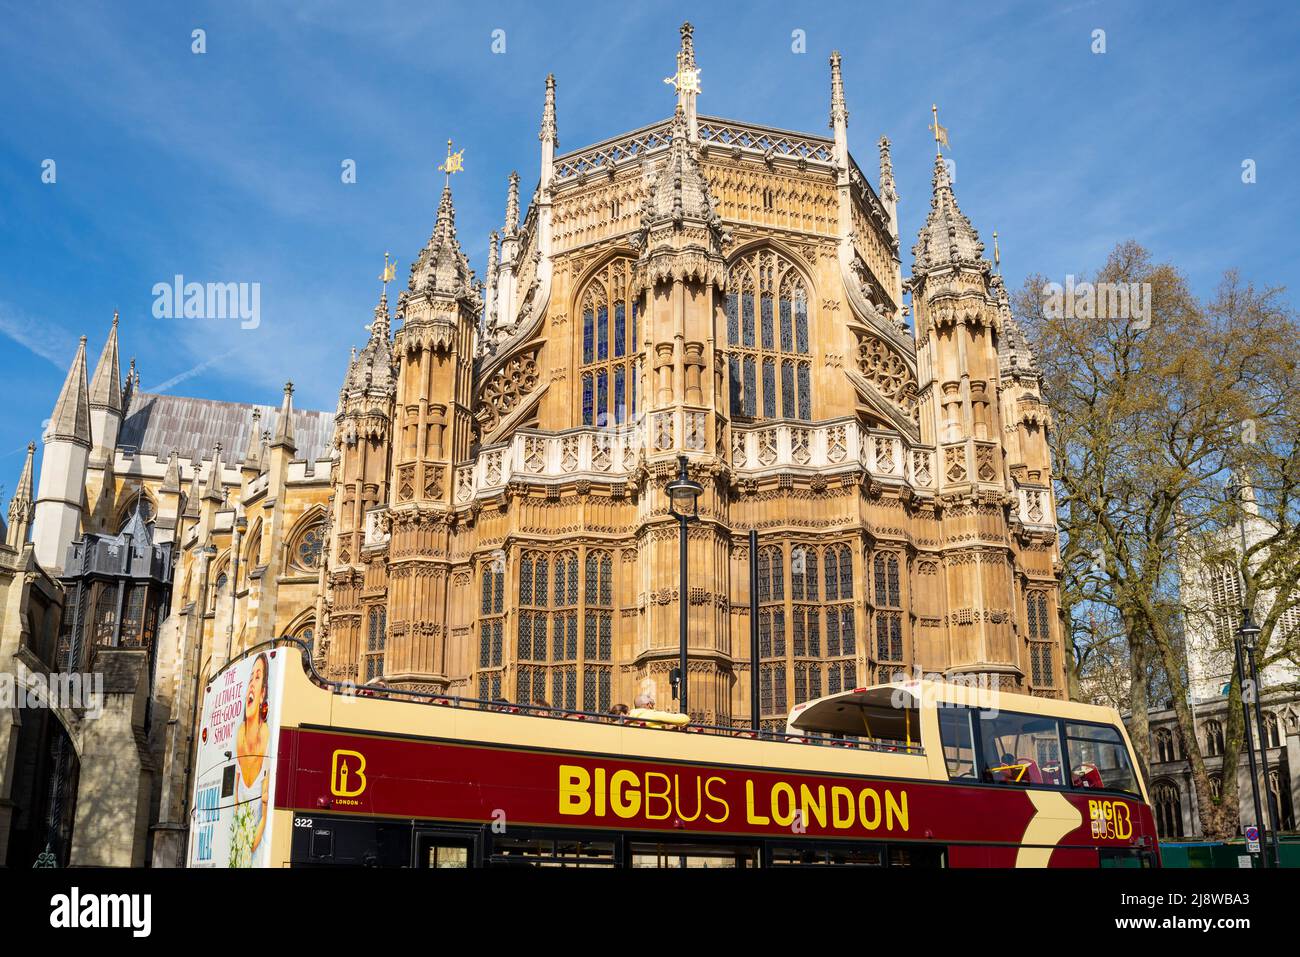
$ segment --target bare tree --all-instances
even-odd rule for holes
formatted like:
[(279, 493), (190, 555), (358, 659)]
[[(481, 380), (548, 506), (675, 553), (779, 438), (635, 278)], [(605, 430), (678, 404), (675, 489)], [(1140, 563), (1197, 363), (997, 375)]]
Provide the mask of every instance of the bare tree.
[[(1124, 654), (1105, 657), (1127, 664), (1132, 735), (1144, 764), (1148, 759), (1147, 708), (1157, 700), (1171, 699), (1196, 789), (1203, 833), (1219, 838), (1234, 834), (1238, 826), (1236, 774), (1225, 775), (1216, 799), (1199, 745), (1187, 684), (1179, 557), (1190, 542), (1210, 536), (1231, 516), (1222, 491), (1232, 469), (1243, 466), (1243, 422), (1273, 423), (1285, 405), (1282, 385), (1294, 371), (1295, 316), (1279, 306), (1274, 293), (1257, 294), (1229, 274), (1212, 302), (1198, 303), (1181, 274), (1170, 265), (1153, 263), (1145, 248), (1130, 242), (1117, 246), (1073, 310), (1044, 297), (1044, 277), (1029, 277), (1016, 305), (1038, 347), (1047, 398), (1056, 420), (1052, 435), (1065, 563), (1065, 599), (1074, 615), (1106, 609), (1123, 632)], [(1224, 767), (1234, 767), (1241, 741), (1240, 688), (1232, 681)], [(1273, 463), (1274, 495), (1294, 508), (1296, 465)], [(1090, 635), (1076, 653), (1093, 654)], [(1287, 576), (1268, 578), (1276, 588)]]

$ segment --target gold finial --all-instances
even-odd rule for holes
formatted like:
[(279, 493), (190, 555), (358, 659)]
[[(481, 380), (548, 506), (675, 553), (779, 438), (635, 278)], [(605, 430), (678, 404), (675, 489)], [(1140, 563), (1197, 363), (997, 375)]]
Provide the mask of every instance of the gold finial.
[(940, 125), (937, 118), (937, 104), (932, 104), (933, 125), (929, 127), (933, 132), (936, 144), (936, 155), (941, 155), (941, 147), (950, 147), (947, 128)]
[(1001, 275), (1000, 262), (1000, 255), (998, 241), (998, 233), (995, 229), (992, 234), (993, 238), (994, 252), (994, 262), (999, 276)]
[(692, 38), (693, 28), (690, 23), (684, 23), (681, 29), (682, 44), (676, 57), (677, 70), (673, 76), (664, 79), (665, 83), (674, 86), (680, 100), (683, 94), (700, 94), (700, 70), (695, 64)]
[(453, 153), (452, 148), (452, 140), (448, 138), (447, 145), (447, 156), (445, 162), (436, 168), (446, 174), (445, 184), (449, 186), (450, 176), (451, 174), (463, 171), (463, 160), (464, 148)]
[(395, 278), (396, 261), (389, 262), (390, 253), (387, 250), (384, 255), (385, 264), (382, 272), (379, 278), (383, 285), (383, 291), (386, 296), (386, 285)]

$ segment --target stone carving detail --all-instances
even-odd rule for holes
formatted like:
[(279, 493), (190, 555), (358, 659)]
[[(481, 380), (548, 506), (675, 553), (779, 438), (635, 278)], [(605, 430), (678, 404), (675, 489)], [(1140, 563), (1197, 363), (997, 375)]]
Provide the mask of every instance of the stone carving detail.
[(747, 448), (746, 437), (744, 433), (732, 431), (732, 459), (733, 465), (737, 468), (744, 468), (748, 465), (747, 458)]
[(442, 467), (437, 465), (426, 465), (424, 493), (424, 499), (438, 499), (442, 498), (444, 491)]
[(966, 480), (967, 472), (965, 446), (948, 446), (944, 450), (945, 474), (949, 482), (960, 482)]
[(664, 451), (669, 450), (673, 447), (674, 439), (673, 413), (660, 413), (655, 416), (655, 451)]
[(777, 459), (776, 436), (775, 430), (766, 430), (757, 433), (758, 447), (758, 456), (759, 464), (763, 466), (771, 465)]
[(874, 444), (876, 471), (885, 474), (891, 474), (895, 471), (894, 452), (893, 444), (888, 438), (876, 437)]
[(485, 455), (484, 481), (487, 486), (492, 486), (500, 484), (502, 479), (503, 452), (499, 450), (494, 450)]
[(841, 424), (830, 429), (827, 435), (827, 459), (833, 463), (838, 463), (844, 460), (847, 454), (847, 428)]
[(398, 471), (398, 492), (400, 501), (408, 501), (414, 496), (414, 465), (406, 465), (400, 467)]
[(791, 432), (792, 458), (796, 464), (806, 465), (811, 459), (810, 444), (810, 431), (805, 428), (794, 428)]
[(685, 429), (684, 444), (687, 449), (696, 450), (702, 450), (706, 448), (706, 415), (702, 412), (686, 412), (685, 417)]
[(997, 476), (997, 472), (994, 461), (994, 447), (987, 445), (976, 445), (976, 464), (978, 480), (982, 482), (994, 482)]
[(524, 398), (536, 389), (539, 379), (537, 364), (537, 349), (531, 352), (521, 353), (506, 361), (482, 388), (477, 416), (482, 431), (485, 435), (491, 433), (503, 419), (516, 409)]
[(605, 472), (610, 470), (612, 462), (612, 439), (609, 435), (597, 433), (593, 436), (592, 447), (592, 466), (595, 470)]
[(579, 441), (577, 436), (567, 436), (562, 439), (561, 450), (561, 471), (566, 472), (571, 472), (577, 469), (579, 458)]
[(455, 498), (458, 505), (468, 502), (472, 496), (473, 484), (473, 465), (456, 469), (456, 487)]
[(1044, 517), (1043, 498), (1043, 494), (1039, 491), (1030, 491), (1026, 493), (1028, 506), (1027, 512), (1030, 522), (1041, 523)]
[(539, 473), (543, 471), (545, 463), (545, 457), (547, 442), (545, 438), (530, 435), (524, 437), (524, 467), (526, 471), (533, 473)]
[(883, 340), (868, 332), (858, 332), (858, 351), (857, 360), (859, 371), (883, 396), (898, 405), (909, 415), (915, 415), (917, 400), (917, 385), (913, 375), (900, 355), (888, 346)]
[(912, 469), (915, 482), (919, 485), (929, 487), (932, 483), (932, 461), (930, 452), (913, 450), (912, 455)]

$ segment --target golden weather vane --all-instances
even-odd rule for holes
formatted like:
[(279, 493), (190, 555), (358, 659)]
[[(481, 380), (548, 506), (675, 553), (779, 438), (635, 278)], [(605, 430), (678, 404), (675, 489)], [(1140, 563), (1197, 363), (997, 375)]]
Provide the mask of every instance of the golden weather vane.
[(396, 272), (396, 261), (389, 262), (390, 253), (387, 250), (384, 255), (385, 259), (385, 263), (382, 274), (379, 278), (384, 287), (384, 293), (386, 294), (386, 285), (395, 278)]
[(941, 147), (950, 147), (947, 128), (939, 124), (937, 117), (937, 104), (932, 104), (933, 125), (929, 127), (934, 134), (936, 145), (936, 155), (941, 155)]
[(697, 94), (701, 93), (700, 84), (700, 70), (696, 68), (679, 68), (676, 74), (664, 79), (665, 83), (674, 86), (679, 93), (692, 93)]
[(449, 184), (451, 174), (463, 171), (463, 160), (464, 148), (453, 153), (452, 148), (452, 139), (447, 140), (447, 156), (445, 161), (436, 168), (446, 174), (446, 183)]

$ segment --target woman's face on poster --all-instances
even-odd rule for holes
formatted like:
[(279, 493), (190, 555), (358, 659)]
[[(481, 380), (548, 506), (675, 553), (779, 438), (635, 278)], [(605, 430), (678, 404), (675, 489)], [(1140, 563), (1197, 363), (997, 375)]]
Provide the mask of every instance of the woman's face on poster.
[(264, 659), (259, 658), (255, 663), (250, 675), (246, 699), (246, 715), (252, 715), (260, 719), (260, 715), (262, 704), (265, 699), (265, 690), (266, 680)]

